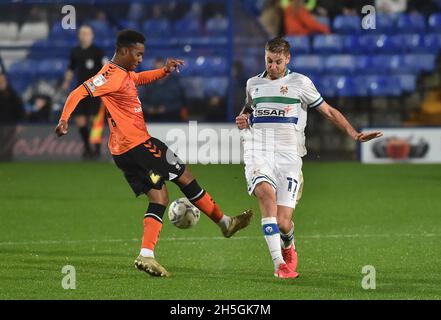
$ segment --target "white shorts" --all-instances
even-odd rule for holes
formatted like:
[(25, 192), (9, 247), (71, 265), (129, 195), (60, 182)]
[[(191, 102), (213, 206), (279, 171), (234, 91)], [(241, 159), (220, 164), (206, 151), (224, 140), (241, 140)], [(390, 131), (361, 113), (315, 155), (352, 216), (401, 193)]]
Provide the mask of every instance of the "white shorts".
[(294, 208), (300, 199), (302, 194), (303, 187), (302, 160), (296, 153), (290, 152), (285, 152), (254, 150), (248, 150), (244, 152), (245, 174), (248, 186), (248, 194), (253, 194), (256, 186), (262, 182), (267, 182), (273, 187), (276, 193), (276, 199), (277, 205), (281, 205)]

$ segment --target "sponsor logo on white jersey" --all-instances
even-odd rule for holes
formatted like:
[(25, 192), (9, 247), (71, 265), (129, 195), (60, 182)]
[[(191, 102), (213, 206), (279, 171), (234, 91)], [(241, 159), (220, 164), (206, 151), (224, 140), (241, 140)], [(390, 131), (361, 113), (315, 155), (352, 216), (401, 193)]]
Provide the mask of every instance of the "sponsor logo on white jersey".
[(101, 86), (107, 82), (107, 81), (103, 74), (99, 75), (95, 77), (94, 77), (92, 81), (95, 86), (97, 87)]
[(255, 116), (259, 117), (264, 116), (270, 116), (285, 117), (286, 115), (286, 114), (285, 110), (269, 109), (257, 109), (255, 112)]

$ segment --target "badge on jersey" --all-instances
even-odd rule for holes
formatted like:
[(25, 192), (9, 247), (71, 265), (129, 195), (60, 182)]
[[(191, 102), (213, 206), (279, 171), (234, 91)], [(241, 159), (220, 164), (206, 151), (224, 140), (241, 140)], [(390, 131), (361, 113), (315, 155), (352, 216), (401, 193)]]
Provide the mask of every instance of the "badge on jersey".
[(99, 75), (95, 77), (94, 77), (92, 81), (95, 86), (98, 87), (102, 86), (103, 85), (108, 81), (106, 79), (103, 74)]
[(161, 175), (157, 174), (152, 171), (150, 171), (149, 176), (150, 179), (153, 184), (156, 185), (159, 181), (161, 179)]
[(280, 92), (282, 95), (286, 95), (288, 92), (288, 86), (281, 86), (280, 91)]

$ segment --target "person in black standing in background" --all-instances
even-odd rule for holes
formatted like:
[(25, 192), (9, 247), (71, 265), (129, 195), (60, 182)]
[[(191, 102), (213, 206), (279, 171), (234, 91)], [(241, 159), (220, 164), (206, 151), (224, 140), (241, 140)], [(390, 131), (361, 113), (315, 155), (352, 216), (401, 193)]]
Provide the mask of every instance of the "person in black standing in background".
[[(94, 34), (92, 29), (89, 25), (84, 25), (79, 28), (78, 36), (79, 44), (71, 50), (70, 59), (70, 63), (66, 72), (64, 81), (62, 87), (66, 92), (70, 86), (74, 76), (76, 76), (77, 85), (80, 85), (87, 80), (97, 74), (102, 67), (105, 61), (105, 57), (104, 52), (93, 43)], [(90, 132), (90, 123), (94, 116), (98, 113), (101, 103), (100, 98), (96, 98), (88, 97), (80, 102), (74, 113), (75, 123), (79, 129), (80, 136), (84, 144), (84, 148), (83, 159), (98, 159), (100, 155), (101, 144), (95, 144), (93, 149), (89, 142)]]

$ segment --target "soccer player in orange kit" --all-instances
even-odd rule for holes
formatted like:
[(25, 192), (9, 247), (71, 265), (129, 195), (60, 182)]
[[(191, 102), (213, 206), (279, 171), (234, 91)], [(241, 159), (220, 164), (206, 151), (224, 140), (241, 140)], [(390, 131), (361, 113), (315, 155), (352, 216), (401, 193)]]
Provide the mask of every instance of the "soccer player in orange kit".
[(186, 167), (174, 153), (162, 141), (150, 136), (146, 128), (141, 105), (137, 92), (136, 86), (144, 85), (162, 78), (174, 71), (179, 72), (178, 66), (183, 65), (183, 60), (173, 59), (168, 59), (164, 68), (136, 73), (134, 71), (143, 59), (145, 37), (139, 32), (127, 29), (121, 31), (117, 34), (115, 55), (98, 73), (71, 92), (67, 99), (58, 125), (55, 130), (58, 137), (67, 134), (68, 124), (68, 119), (80, 101), (88, 96), (101, 98), (105, 106), (110, 130), (110, 134), (108, 146), (116, 164), (123, 172), (126, 179), (136, 195), (146, 194), (149, 200), (149, 204), (144, 219), (144, 231), (142, 241), (141, 252), (134, 262), (137, 268), (154, 276), (167, 276), (171, 274), (154, 258), (154, 249), (159, 237), (162, 226), (162, 218), (169, 201), (165, 181), (169, 180), (177, 184), (186, 197), (197, 207), (219, 226), (224, 236), (228, 238), (241, 229), (249, 225), (253, 214), (252, 210), (247, 210), (242, 214), (232, 217), (225, 214), (206, 191), (200, 187), (195, 179)]

